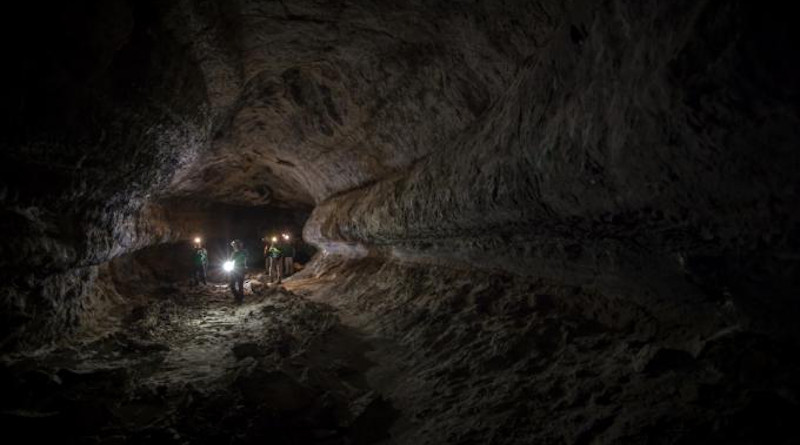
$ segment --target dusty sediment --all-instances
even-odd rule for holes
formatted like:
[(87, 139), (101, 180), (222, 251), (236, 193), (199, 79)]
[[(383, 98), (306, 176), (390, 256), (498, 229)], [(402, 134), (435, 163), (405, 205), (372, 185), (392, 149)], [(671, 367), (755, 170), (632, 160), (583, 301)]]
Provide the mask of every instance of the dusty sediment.
[(3, 424), (31, 439), (58, 440), (68, 443), (140, 443), (147, 440), (162, 443), (249, 443), (266, 440), (272, 443), (371, 443), (388, 437), (388, 428), (399, 414), (366, 377), (368, 370), (379, 365), (365, 358), (374, 348), (366, 334), (341, 322), (334, 307), (304, 299), (284, 290), (262, 285), (257, 275), (248, 280), (246, 302), (236, 305), (225, 284), (214, 284), (200, 288), (178, 285), (162, 290), (160, 296), (137, 308), (121, 322), (123, 329), (99, 339), (66, 346), (35, 355), (6, 356), (2, 365), (5, 386), (2, 411)]
[(394, 443), (756, 443), (768, 437), (778, 443), (792, 443), (792, 418), (799, 412), (794, 401), (799, 389), (793, 377), (800, 363), (792, 357), (797, 344), (791, 337), (776, 338), (772, 333), (753, 328), (732, 301), (686, 300), (629, 294), (630, 289), (611, 290), (595, 284), (576, 285), (548, 278), (532, 278), (460, 268), (406, 264), (370, 258), (353, 261), (331, 257), (286, 286), (305, 296), (325, 302), (357, 316), (352, 322), (377, 336), (395, 342), (404, 373), (387, 389), (389, 398), (404, 414), (393, 430)]

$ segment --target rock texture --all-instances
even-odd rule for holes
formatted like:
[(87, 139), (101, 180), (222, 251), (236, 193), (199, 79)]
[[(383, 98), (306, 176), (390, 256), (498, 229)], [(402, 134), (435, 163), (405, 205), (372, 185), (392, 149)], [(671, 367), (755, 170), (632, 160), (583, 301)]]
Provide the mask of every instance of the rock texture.
[(315, 2), (241, 2), (236, 22), (242, 79), (237, 101), (231, 105), (225, 126), (215, 133), (208, 156), (201, 167), (175, 181), (177, 190), (197, 190), (227, 200), (318, 203), (333, 194), (365, 184), (402, 169), (438, 149), (464, 130), (500, 96), (525, 59), (547, 40), (555, 25), (555, 15), (559, 12), (555, 5), (528, 5), (522, 1), (500, 7), (487, 4), (421, 4), (413, 2), (338, 4), (322, 4)]
[(403, 372), (384, 390), (387, 398), (403, 415), (391, 431), (395, 443), (553, 443), (576, 444), (603, 443), (793, 443), (798, 438), (792, 420), (800, 411), (796, 397), (800, 389), (794, 377), (800, 366), (794, 354), (796, 344), (738, 324), (741, 319), (733, 303), (679, 299), (678, 294), (666, 299), (607, 292), (594, 285), (575, 285), (547, 279), (434, 266), (427, 268), (372, 259), (342, 261), (329, 257), (303, 279), (286, 286), (313, 299), (320, 299), (346, 313), (357, 314), (354, 325), (392, 343)]
[(0, 405), (0, 420), (7, 432), (41, 442), (88, 443), (246, 443), (265, 442), (283, 444), (312, 443), (369, 443), (387, 437), (386, 430), (396, 415), (392, 408), (367, 385), (364, 375), (371, 362), (364, 357), (368, 348), (362, 334), (343, 325), (328, 305), (306, 301), (287, 292), (256, 285), (256, 279), (248, 282), (246, 305), (233, 307), (224, 285), (201, 289), (176, 286), (148, 296), (125, 322), (126, 329), (81, 345), (56, 349), (45, 356), (28, 356), (0, 362), (4, 397)]
[(784, 60), (780, 47), (794, 31), (772, 13), (743, 4), (704, 3), (688, 8), (654, 2), (643, 5), (616, 3), (575, 9), (570, 26), (563, 26), (510, 83), (505, 93), (462, 135), (405, 171), (368, 186), (330, 198), (315, 209), (304, 234), (331, 253), (349, 256), (375, 255), (405, 261), (499, 269), (513, 273), (603, 286), (635, 294), (649, 288), (663, 297), (677, 297), (671, 284), (688, 278), (710, 298), (743, 306), (748, 322), (797, 338), (798, 332), (786, 315), (797, 314), (797, 190), (797, 84), (788, 73), (797, 73), (797, 64)]
[[(562, 8), (550, 4), (458, 5), (454, 15), (447, 4), (344, 4), (182, 1), (173, 3), (84, 0), (73, 6), (55, 6), (43, 14), (33, 6), (22, 6), (7, 27), (7, 42), (19, 42), (17, 36), (35, 28), (35, 36), (8, 49), (18, 67), (4, 87), (2, 146), (4, 231), (12, 234), (3, 243), (4, 258), (14, 257), (8, 275), (53, 274), (97, 265), (125, 252), (183, 236), (150, 228), (150, 209), (166, 197), (211, 199), (236, 204), (302, 207), (404, 168), (432, 152), (470, 125), (502, 92), (522, 62), (546, 41)], [(59, 295), (43, 295), (48, 304), (61, 305)], [(19, 312), (19, 302), (11, 302), (5, 312)], [(11, 288), (3, 301), (16, 301)], [(40, 268), (44, 262), (52, 263), (46, 272)], [(38, 292), (24, 285), (24, 293)]]
[[(743, 0), (661, 1), (363, 1), (81, 0), (57, 6), (22, 5), (3, 28), (10, 79), (2, 83), (0, 147), (0, 351), (18, 353), (127, 326), (116, 317), (173, 291), (181, 272), (179, 247), (201, 231), (207, 239), (256, 238), (267, 228), (305, 224), (304, 237), (322, 252), (296, 281), (295, 296), (329, 303), (349, 317), (346, 324), (380, 336), (398, 347), (410, 368), (353, 400), (354, 424), (381, 424), (380, 431), (302, 440), (366, 443), (389, 439), (402, 443), (698, 443), (796, 443), (787, 425), (797, 411), (796, 365), (799, 270), (800, 69), (792, 46), (799, 36), (787, 5), (758, 5)], [(224, 357), (245, 360), (257, 355), (249, 339)], [(281, 390), (302, 392), (291, 377)]]
[[(524, 262), (538, 258), (553, 264), (554, 257), (601, 268), (624, 262), (616, 245), (684, 265), (696, 256), (775, 259), (797, 249), (794, 239), (798, 216), (792, 203), (797, 198), (797, 117), (793, 103), (797, 89), (784, 70), (766, 70), (780, 62), (778, 48), (757, 46), (758, 41), (779, 43), (788, 29), (743, 5), (719, 7), (714, 3), (686, 10), (654, 3), (651, 7), (614, 5), (596, 6), (590, 20), (565, 27), (519, 73), (501, 99), (469, 131), (406, 171), (367, 187), (337, 196), (317, 207), (305, 235), (323, 245), (335, 241), (387, 247), (398, 257), (432, 250), (431, 256), (468, 257), (467, 252), (494, 262), (497, 256), (480, 254), (504, 244), (514, 245), (510, 258), (517, 271), (531, 270)], [(743, 23), (735, 23), (741, 15), (750, 18)]]

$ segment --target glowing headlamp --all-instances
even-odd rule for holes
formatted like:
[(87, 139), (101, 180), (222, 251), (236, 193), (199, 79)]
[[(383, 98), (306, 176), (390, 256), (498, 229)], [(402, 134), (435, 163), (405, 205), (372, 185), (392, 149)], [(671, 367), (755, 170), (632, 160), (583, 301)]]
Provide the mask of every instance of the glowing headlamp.
[(271, 239), (271, 241), (274, 242), (272, 243), (277, 242), (278, 238), (273, 236)]
[(223, 265), (223, 270), (227, 272), (229, 272), (233, 271), (234, 267), (234, 262), (232, 261), (226, 261)]
[(288, 234), (282, 234), (282, 236), (284, 239), (288, 241), (290, 237)]
[(195, 244), (200, 244), (202, 240), (200, 237), (195, 237), (194, 240)]

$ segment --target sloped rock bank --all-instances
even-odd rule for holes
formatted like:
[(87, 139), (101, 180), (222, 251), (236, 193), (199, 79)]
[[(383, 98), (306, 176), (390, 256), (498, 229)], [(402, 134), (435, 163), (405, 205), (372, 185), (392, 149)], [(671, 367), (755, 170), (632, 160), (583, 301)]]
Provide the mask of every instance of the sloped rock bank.
[(287, 286), (357, 316), (356, 325), (400, 344), (398, 360), (406, 369), (388, 394), (408, 422), (394, 430), (396, 443), (465, 444), (559, 443), (564, 444), (616, 443), (688, 444), (693, 443), (794, 443), (800, 438), (792, 422), (800, 412), (800, 387), (795, 377), (800, 370), (796, 339), (780, 338), (750, 326), (731, 302), (720, 303), (699, 295), (691, 304), (604, 289), (599, 283), (577, 286), (558, 281), (443, 267), (424, 267), (366, 259), (354, 262), (330, 258), (312, 274)]

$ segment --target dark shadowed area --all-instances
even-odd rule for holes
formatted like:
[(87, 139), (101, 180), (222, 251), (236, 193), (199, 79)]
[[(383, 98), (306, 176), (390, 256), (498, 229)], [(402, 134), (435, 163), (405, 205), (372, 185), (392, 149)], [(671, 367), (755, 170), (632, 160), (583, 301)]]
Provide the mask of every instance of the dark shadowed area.
[[(800, 59), (795, 55), (800, 33), (790, 6), (734, 0), (321, 1), (211, 0), (78, 0), (51, 5), (29, 2), (7, 10), (0, 27), (6, 64), (0, 109), (0, 420), (6, 435), (37, 443), (304, 444), (800, 444), (800, 323)], [(235, 302), (223, 264), (233, 253), (232, 240), (240, 240), (246, 255), (243, 302)], [(208, 249), (208, 284), (195, 283), (194, 238)], [(272, 236), (284, 259), (281, 284), (263, 252)]]

